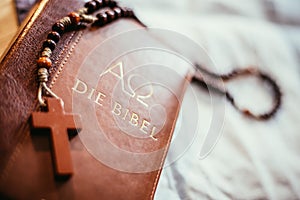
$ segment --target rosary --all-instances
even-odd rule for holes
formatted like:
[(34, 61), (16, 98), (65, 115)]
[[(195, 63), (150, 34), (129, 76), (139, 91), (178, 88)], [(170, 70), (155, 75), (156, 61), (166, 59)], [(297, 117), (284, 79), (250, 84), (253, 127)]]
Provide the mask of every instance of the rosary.
[[(146, 26), (140, 22), (131, 9), (120, 7), (114, 0), (92, 0), (84, 4), (83, 8), (70, 13), (65, 17), (59, 20), (52, 26), (52, 30), (48, 33), (47, 38), (43, 43), (41, 54), (37, 61), (37, 65), (38, 69), (37, 78), (39, 85), (37, 95), (38, 102), (42, 112), (33, 112), (31, 116), (32, 128), (45, 128), (50, 129), (51, 133), (52, 152), (54, 161), (55, 174), (58, 176), (69, 176), (73, 174), (73, 170), (72, 163), (68, 141), (68, 136), (67, 131), (79, 131), (80, 127), (75, 126), (74, 119), (80, 116), (65, 113), (63, 107), (63, 102), (47, 85), (49, 74), (48, 70), (52, 67), (52, 63), (50, 57), (61, 37), (65, 33), (69, 31), (75, 30), (81, 26), (86, 24), (90, 24), (95, 27), (102, 27), (120, 18), (130, 18), (134, 19), (144, 27)], [(226, 75), (219, 75), (211, 72), (196, 63), (195, 66), (196, 71), (201, 72), (202, 76), (196, 76), (192, 79), (197, 82), (213, 88), (224, 94), (229, 102), (239, 111), (249, 117), (259, 120), (266, 120), (271, 118), (277, 111), (281, 104), (281, 93), (279, 88), (275, 81), (267, 75), (257, 70), (251, 68), (247, 69), (235, 70)], [(244, 110), (238, 107), (229, 91), (220, 89), (212, 84), (204, 82), (204, 75), (206, 79), (219, 79), (225, 82), (229, 81), (238, 77), (247, 76), (255, 76), (270, 86), (273, 93), (273, 105), (269, 112), (257, 115), (248, 110)], [(91, 14), (103, 8), (109, 8), (100, 12), (94, 16)], [(52, 96), (45, 100), (43, 96)]]

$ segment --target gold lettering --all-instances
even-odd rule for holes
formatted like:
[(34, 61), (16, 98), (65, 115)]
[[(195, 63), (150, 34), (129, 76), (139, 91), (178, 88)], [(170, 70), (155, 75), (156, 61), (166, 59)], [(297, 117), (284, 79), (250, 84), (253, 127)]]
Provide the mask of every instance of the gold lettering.
[[(133, 94), (132, 98), (133, 97), (135, 97), (137, 101), (138, 101), (143, 105), (146, 107), (148, 107), (148, 104), (143, 100), (150, 98), (153, 94), (153, 87), (152, 83), (151, 83), (146, 79), (144, 77), (137, 74), (131, 74), (128, 78), (127, 83), (129, 88)], [(135, 87), (137, 88), (133, 89), (132, 80), (134, 78), (139, 78), (139, 80), (143, 80), (143, 82), (136, 86)], [(138, 94), (137, 91), (139, 91), (143, 93), (145, 93), (145, 90), (148, 89), (148, 94), (146, 91), (146, 94)]]
[(140, 128), (141, 131), (146, 134), (148, 133), (148, 126), (150, 125), (150, 121), (149, 123), (148, 121), (144, 119), (142, 122), (142, 124)]
[(138, 121), (139, 117), (138, 114), (137, 114), (133, 112), (132, 111), (132, 115), (130, 121), (129, 121), (131, 125), (136, 126), (138, 126)]
[(93, 95), (95, 91), (94, 87), (93, 89), (92, 87), (90, 94), (88, 96), (88, 100), (89, 98), (90, 100)]
[(98, 92), (98, 94), (94, 102), (101, 106), (103, 106), (102, 103), (98, 102), (100, 101), (103, 102), (104, 99), (102, 99), (106, 97), (106, 95), (100, 92)]
[(157, 141), (158, 139), (154, 136), (156, 128), (157, 127), (153, 126), (150, 136), (153, 140)]
[[(129, 116), (130, 120), (129, 118), (128, 123), (135, 127), (139, 128), (139, 132), (140, 131), (145, 134), (146, 134), (152, 139), (156, 141), (159, 140), (155, 137), (156, 127), (151, 125), (150, 121), (149, 121), (145, 119), (141, 120), (141, 124), (140, 125), (139, 121), (141, 117), (136, 113), (131, 111), (127, 108), (123, 108), (123, 107), (120, 103), (116, 102), (114, 102), (114, 104), (113, 108), (111, 112), (115, 115), (120, 117), (120, 119), (126, 120), (127, 116)], [(151, 128), (152, 126), (152, 130)]]
[[(139, 75), (131, 75), (128, 80), (128, 84), (129, 88), (133, 94), (128, 93), (124, 88), (123, 71), (123, 66), (121, 62), (109, 68), (100, 75), (101, 76), (105, 75), (105, 74), (109, 73), (116, 77), (120, 79), (122, 86), (123, 91), (132, 97), (136, 98), (142, 104), (147, 107), (148, 105), (142, 100), (149, 98), (153, 95), (153, 87), (151, 83), (144, 79), (141, 85), (137, 85), (140, 86), (134, 89), (139, 90), (139, 93), (133, 90), (133, 82), (131, 82), (131, 79)], [(155, 137), (156, 127), (151, 124), (149, 120), (143, 119), (136, 113), (132, 111), (125, 107), (123, 108), (122, 104), (118, 103), (119, 102), (114, 102), (113, 108), (111, 111), (113, 114), (120, 117), (120, 119), (125, 120), (130, 124), (138, 129), (144, 134), (148, 136), (155, 141), (159, 140)], [(86, 84), (85, 82), (79, 79), (76, 79), (75, 83), (72, 89), (75, 93), (86, 95), (87, 98), (102, 107), (104, 102), (107, 95), (101, 92), (100, 92)], [(147, 90), (144, 89), (147, 87)]]
[(118, 63), (110, 67), (106, 70), (100, 74), (100, 78), (101, 77), (109, 73), (110, 74), (118, 78), (119, 79), (120, 79), (123, 92), (131, 97), (134, 97), (134, 94), (132, 94), (125, 89), (124, 80), (124, 74), (123, 63), (121, 62)]
[(112, 113), (118, 116), (121, 114), (121, 108), (122, 108), (121, 104), (120, 104), (116, 102), (115, 101), (114, 108), (112, 111)]
[(128, 114), (129, 110), (127, 108), (126, 111), (122, 119), (125, 120)]
[[(122, 62), (121, 62), (117, 63), (118, 64), (112, 66), (105, 71), (100, 74), (100, 78), (101, 77), (106, 74), (109, 73), (115, 76), (120, 79), (123, 79), (123, 73), (124, 75), (123, 66)], [(118, 68), (118, 72), (114, 71), (115, 68)]]
[(76, 79), (76, 81), (75, 86), (71, 89), (74, 91), (80, 94), (82, 94), (86, 93), (88, 88), (86, 83), (85, 83), (82, 81), (78, 79)]

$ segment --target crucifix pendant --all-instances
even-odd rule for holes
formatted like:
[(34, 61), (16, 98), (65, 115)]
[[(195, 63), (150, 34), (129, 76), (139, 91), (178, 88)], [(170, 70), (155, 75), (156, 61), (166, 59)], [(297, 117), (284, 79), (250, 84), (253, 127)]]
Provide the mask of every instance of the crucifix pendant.
[(81, 127), (76, 127), (75, 122), (75, 118), (80, 119), (80, 115), (65, 114), (61, 99), (51, 98), (47, 98), (47, 104), (48, 112), (33, 112), (31, 116), (32, 129), (50, 129), (51, 139), (52, 152), (52, 156), (54, 164), (55, 174), (57, 176), (71, 176), (73, 173), (73, 169), (71, 156), (69, 144), (68, 131), (79, 131)]

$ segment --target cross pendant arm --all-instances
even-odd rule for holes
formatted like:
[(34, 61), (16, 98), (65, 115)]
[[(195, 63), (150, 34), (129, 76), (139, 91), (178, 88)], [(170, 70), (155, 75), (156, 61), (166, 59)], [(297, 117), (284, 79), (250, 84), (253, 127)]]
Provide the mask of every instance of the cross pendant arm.
[(67, 131), (70, 130), (75, 131), (80, 129), (80, 127), (76, 127), (75, 124), (74, 119), (79, 117), (78, 115), (64, 114), (63, 106), (60, 99), (48, 98), (47, 100), (48, 112), (34, 112), (31, 116), (32, 128), (35, 129), (37, 128), (50, 129), (51, 139), (52, 155), (54, 163), (55, 173), (58, 176), (69, 176), (73, 174), (73, 169), (71, 156), (69, 144), (68, 140), (68, 135)]

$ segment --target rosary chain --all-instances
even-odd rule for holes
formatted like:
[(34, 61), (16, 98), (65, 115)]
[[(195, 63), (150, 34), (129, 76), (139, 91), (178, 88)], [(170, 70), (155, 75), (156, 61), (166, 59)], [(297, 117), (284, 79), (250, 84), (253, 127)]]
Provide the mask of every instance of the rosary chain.
[[(231, 72), (228, 74), (217, 74), (209, 71), (202, 66), (198, 64), (195, 64), (196, 70), (198, 70), (202, 73), (206, 74), (215, 79), (219, 79), (224, 82), (228, 82), (236, 78), (243, 76), (254, 76), (261, 80), (270, 86), (270, 87), (272, 91), (273, 100), (273, 104), (270, 110), (264, 113), (260, 114), (255, 114), (249, 110), (240, 108), (236, 103), (233, 97), (228, 90), (224, 89), (216, 88), (213, 85), (207, 84), (207, 86), (213, 87), (216, 90), (220, 92), (225, 94), (227, 100), (231, 103), (234, 108), (248, 117), (258, 120), (267, 120), (274, 116), (280, 107), (282, 102), (282, 94), (280, 89), (278, 85), (272, 78), (265, 74), (259, 71), (258, 69), (254, 68), (236, 69)], [(203, 80), (195, 79), (194, 77), (194, 80), (203, 83), (203, 85), (206, 85), (205, 81)]]
[[(45, 84), (48, 82), (49, 74), (48, 70), (52, 67), (52, 62), (50, 58), (54, 50), (62, 35), (69, 30), (73, 30), (77, 27), (83, 24), (90, 24), (93, 26), (101, 27), (106, 25), (120, 18), (132, 18), (136, 20), (144, 26), (137, 18), (134, 13), (131, 9), (118, 6), (117, 2), (110, 0), (92, 0), (86, 3), (85, 3), (84, 7), (76, 11), (69, 13), (68, 16), (64, 17), (56, 22), (52, 27), (52, 30), (48, 33), (47, 38), (43, 43), (43, 47), (39, 57), (37, 61), (38, 71), (38, 82), (39, 80), (38, 99), (40, 106), (46, 106), (45, 102), (43, 99), (43, 88), (52, 96), (56, 98), (60, 98)], [(92, 15), (94, 12), (104, 8), (110, 8), (110, 9), (99, 13), (95, 16)]]

